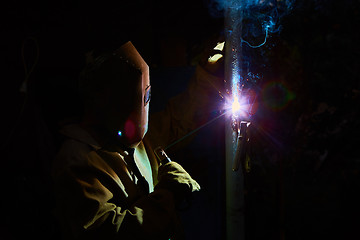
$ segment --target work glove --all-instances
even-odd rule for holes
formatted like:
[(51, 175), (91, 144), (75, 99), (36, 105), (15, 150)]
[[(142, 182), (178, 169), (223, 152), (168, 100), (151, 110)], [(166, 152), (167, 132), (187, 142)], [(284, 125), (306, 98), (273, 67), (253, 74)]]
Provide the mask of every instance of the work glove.
[(175, 162), (170, 162), (160, 166), (158, 170), (158, 183), (155, 188), (158, 189), (166, 189), (174, 194), (175, 202), (178, 203), (182, 202), (186, 198), (193, 192), (201, 190), (199, 184), (185, 171), (181, 165)]
[(199, 64), (202, 68), (210, 74), (222, 80), (226, 77), (224, 75), (225, 61), (225, 40), (223, 37), (215, 36), (207, 41), (205, 44), (206, 45), (204, 50), (201, 55), (200, 59)]

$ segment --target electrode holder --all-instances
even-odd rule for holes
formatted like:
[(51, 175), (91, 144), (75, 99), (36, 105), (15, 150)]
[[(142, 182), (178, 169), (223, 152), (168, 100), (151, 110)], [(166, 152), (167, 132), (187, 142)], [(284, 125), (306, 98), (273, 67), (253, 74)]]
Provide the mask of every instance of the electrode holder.
[(248, 121), (237, 120), (236, 124), (235, 125), (233, 130), (237, 132), (237, 145), (235, 154), (234, 159), (233, 167), (232, 170), (237, 172), (241, 164), (245, 172), (250, 172), (250, 164), (249, 160), (246, 155), (248, 143), (249, 142), (248, 131), (249, 127), (251, 123), (252, 122)]

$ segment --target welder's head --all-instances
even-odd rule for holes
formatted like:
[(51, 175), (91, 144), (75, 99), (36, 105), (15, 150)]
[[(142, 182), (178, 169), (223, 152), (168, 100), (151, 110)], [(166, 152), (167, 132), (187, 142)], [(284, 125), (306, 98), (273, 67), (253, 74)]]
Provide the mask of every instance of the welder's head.
[(150, 96), (150, 89), (149, 70), (148, 66), (134, 47), (131, 42), (127, 42), (119, 48), (113, 53), (99, 56), (89, 63), (80, 76), (79, 87), (84, 104), (85, 112), (90, 112), (96, 119), (97, 123), (110, 138), (120, 140), (121, 143), (129, 147), (134, 147), (141, 141), (147, 132), (148, 124), (148, 116)]

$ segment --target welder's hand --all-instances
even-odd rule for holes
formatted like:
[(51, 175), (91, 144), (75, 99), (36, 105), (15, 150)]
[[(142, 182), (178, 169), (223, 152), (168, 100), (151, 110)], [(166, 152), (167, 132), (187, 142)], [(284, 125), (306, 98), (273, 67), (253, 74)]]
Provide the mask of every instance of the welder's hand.
[(222, 79), (224, 79), (224, 63), (225, 55), (224, 57), (225, 52), (224, 47), (225, 43), (223, 38), (221, 38), (217, 37), (217, 38), (212, 39), (208, 42), (204, 52), (203, 53), (201, 59), (199, 63), (201, 67), (202, 67), (208, 72), (213, 75)]
[(182, 166), (175, 162), (170, 162), (160, 166), (158, 172), (158, 179), (159, 181), (155, 188), (163, 188), (168, 190), (173, 193), (175, 198), (177, 202), (181, 202), (185, 198), (191, 193), (195, 191), (199, 191), (200, 187), (198, 183), (184, 170)]

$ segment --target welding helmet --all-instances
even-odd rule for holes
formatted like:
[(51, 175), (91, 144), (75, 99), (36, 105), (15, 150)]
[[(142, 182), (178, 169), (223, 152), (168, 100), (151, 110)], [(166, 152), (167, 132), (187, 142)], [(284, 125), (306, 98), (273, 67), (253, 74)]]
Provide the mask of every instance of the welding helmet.
[(142, 140), (146, 133), (148, 128), (148, 123), (149, 103), (151, 95), (151, 89), (149, 75), (149, 68), (148, 66), (131, 42), (127, 42), (116, 50), (114, 54), (126, 63), (126, 67), (132, 69), (135, 73), (130, 77), (121, 81), (124, 84), (123, 93), (126, 97), (128, 101), (121, 103), (129, 106), (128, 114), (122, 127), (122, 129), (118, 129), (116, 133), (119, 137), (125, 137), (128, 144), (132, 145), (137, 144)]
[(90, 106), (96, 110), (96, 118), (100, 121), (102, 129), (110, 139), (120, 142), (128, 147), (134, 147), (142, 140), (146, 133), (148, 128), (148, 121), (149, 103), (151, 94), (151, 90), (149, 76), (149, 67), (131, 42), (127, 42), (111, 54), (103, 55), (96, 58), (90, 72), (85, 78), (85, 86), (79, 86), (83, 89), (87, 89), (87, 85), (91, 85), (92, 90), (84, 92), (92, 93), (89, 99), (91, 101)]

